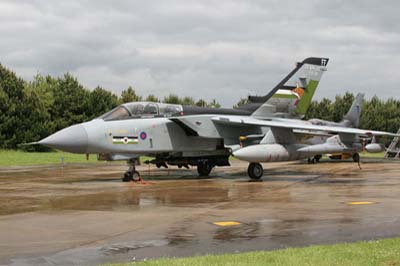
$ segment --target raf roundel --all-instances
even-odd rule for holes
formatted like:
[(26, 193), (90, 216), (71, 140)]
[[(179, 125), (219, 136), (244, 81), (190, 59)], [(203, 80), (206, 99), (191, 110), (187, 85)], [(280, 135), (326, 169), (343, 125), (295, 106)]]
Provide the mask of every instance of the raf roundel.
[(147, 136), (146, 132), (141, 132), (140, 134), (140, 138), (141, 140), (145, 140), (147, 137)]

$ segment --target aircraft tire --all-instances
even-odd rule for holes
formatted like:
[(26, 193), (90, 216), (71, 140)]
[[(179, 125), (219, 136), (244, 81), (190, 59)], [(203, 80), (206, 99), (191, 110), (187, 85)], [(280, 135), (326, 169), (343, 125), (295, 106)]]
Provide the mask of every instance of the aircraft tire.
[(319, 163), (321, 158), (322, 158), (322, 155), (315, 155), (314, 158), (316, 163)]
[(199, 176), (209, 176), (210, 173), (212, 169), (212, 166), (207, 162), (199, 162), (197, 166), (197, 169)]
[(263, 168), (261, 164), (259, 163), (250, 163), (248, 167), (248, 174), (251, 179), (256, 180), (260, 180), (263, 175)]
[(138, 171), (134, 171), (132, 175), (132, 176), (131, 180), (137, 182), (141, 180), (141, 177)]
[(132, 181), (133, 176), (131, 172), (125, 172), (122, 179), (123, 182), (128, 182)]

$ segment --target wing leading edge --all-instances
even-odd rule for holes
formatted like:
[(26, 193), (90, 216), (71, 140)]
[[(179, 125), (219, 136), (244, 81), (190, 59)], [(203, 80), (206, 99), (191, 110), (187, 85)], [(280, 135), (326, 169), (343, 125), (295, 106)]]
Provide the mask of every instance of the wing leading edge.
[(323, 126), (301, 123), (294, 123), (289, 120), (287, 121), (280, 119), (279, 121), (269, 120), (261, 120), (252, 118), (233, 116), (216, 116), (212, 118), (213, 122), (222, 124), (231, 125), (250, 125), (263, 127), (276, 128), (283, 128), (289, 130), (306, 130), (312, 135), (314, 131), (316, 135), (321, 132), (325, 132), (335, 134), (351, 134), (365, 136), (382, 136), (399, 137), (400, 134), (391, 133), (389, 132), (369, 130), (354, 128), (341, 127), (333, 126)]

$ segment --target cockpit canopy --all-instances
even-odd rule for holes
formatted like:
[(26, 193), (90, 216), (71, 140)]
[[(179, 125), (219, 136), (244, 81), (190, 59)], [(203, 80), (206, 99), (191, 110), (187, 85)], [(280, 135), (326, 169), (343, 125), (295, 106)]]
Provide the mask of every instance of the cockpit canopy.
[(166, 117), (179, 116), (183, 114), (183, 108), (181, 105), (160, 103), (150, 102), (132, 102), (130, 103), (126, 103), (119, 106), (107, 113), (98, 118), (105, 120), (106, 121), (128, 119), (150, 118), (155, 117)]

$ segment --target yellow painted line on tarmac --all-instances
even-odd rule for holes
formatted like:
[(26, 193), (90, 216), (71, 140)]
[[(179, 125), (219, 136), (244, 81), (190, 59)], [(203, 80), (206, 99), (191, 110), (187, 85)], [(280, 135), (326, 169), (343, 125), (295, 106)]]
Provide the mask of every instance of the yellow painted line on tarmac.
[(226, 226), (232, 226), (239, 225), (242, 223), (235, 221), (221, 221), (219, 222), (213, 222), (214, 225), (225, 227)]
[(367, 205), (374, 204), (377, 202), (365, 201), (353, 201), (351, 202), (347, 202), (348, 205)]

